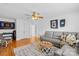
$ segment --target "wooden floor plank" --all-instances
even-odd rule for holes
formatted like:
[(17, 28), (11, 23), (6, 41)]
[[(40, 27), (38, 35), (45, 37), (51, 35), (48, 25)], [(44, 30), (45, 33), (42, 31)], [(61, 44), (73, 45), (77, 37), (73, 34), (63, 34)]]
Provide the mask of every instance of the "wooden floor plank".
[(14, 56), (15, 55), (13, 51), (13, 49), (18, 47), (26, 45), (31, 44), (31, 43), (30, 39), (21, 39), (23, 40), (19, 40), (15, 41), (17, 40), (11, 40), (13, 41), (9, 42), (8, 46), (5, 48), (0, 48), (0, 56)]

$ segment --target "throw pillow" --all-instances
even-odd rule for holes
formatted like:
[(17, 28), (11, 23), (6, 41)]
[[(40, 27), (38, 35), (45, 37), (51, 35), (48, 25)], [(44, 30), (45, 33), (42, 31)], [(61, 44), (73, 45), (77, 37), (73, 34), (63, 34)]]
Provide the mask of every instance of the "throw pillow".
[(66, 38), (66, 35), (64, 33), (63, 36), (62, 34), (60, 38), (62, 42), (63, 40), (65, 43)]
[(71, 39), (71, 34), (68, 34), (67, 38), (66, 36), (66, 42), (69, 43)]
[(70, 45), (72, 46), (75, 42), (76, 44), (76, 39), (75, 35), (73, 35), (69, 34), (66, 39), (66, 42)]
[(76, 43), (76, 39), (75, 35), (72, 35), (70, 40), (69, 44), (72, 45), (75, 43)]
[(64, 33), (62, 36), (61, 34), (60, 40), (61, 38), (60, 45), (63, 46), (65, 44), (66, 40), (66, 35)]

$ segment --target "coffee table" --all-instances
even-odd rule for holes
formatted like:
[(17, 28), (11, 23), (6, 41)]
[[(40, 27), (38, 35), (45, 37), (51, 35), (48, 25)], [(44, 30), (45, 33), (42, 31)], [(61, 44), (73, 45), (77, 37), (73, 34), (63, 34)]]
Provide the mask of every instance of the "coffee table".
[(41, 41), (40, 46), (41, 46), (41, 50), (44, 54), (48, 56), (49, 55), (51, 54), (52, 56), (52, 47), (54, 47), (54, 46), (51, 42), (45, 41)]
[(54, 46), (51, 42), (45, 41), (41, 41), (40, 45), (41, 45), (42, 48), (52, 48)]

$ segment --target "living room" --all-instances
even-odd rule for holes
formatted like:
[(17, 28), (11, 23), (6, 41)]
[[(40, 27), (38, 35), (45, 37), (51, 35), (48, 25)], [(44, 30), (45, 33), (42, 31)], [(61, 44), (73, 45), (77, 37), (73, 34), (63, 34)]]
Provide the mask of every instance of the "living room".
[[(0, 38), (1, 43), (0, 48), (1, 48), (0, 51), (0, 56), (78, 56), (79, 50), (78, 51), (79, 47), (79, 22), (78, 24), (79, 20), (78, 21), (79, 17), (79, 4), (77, 3), (37, 3), (39, 4), (35, 3), (0, 3), (0, 35), (1, 33)], [(5, 38), (9, 39), (7, 40), (5, 40), (4, 37), (2, 36), (6, 36)], [(64, 49), (67, 52), (63, 52)], [(41, 51), (36, 51), (39, 50)], [(4, 52), (7, 51), (6, 53)], [(4, 40), (2, 40), (3, 38)], [(4, 35), (5, 34), (7, 35)], [(26, 52), (28, 53), (25, 53)]]

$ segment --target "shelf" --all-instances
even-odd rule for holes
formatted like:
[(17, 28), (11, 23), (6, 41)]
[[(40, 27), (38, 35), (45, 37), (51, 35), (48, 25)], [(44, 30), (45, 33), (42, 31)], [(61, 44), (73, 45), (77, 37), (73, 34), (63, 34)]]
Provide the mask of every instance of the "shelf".
[(12, 33), (3, 33), (1, 34), (2, 38), (3, 39), (12, 39)]

